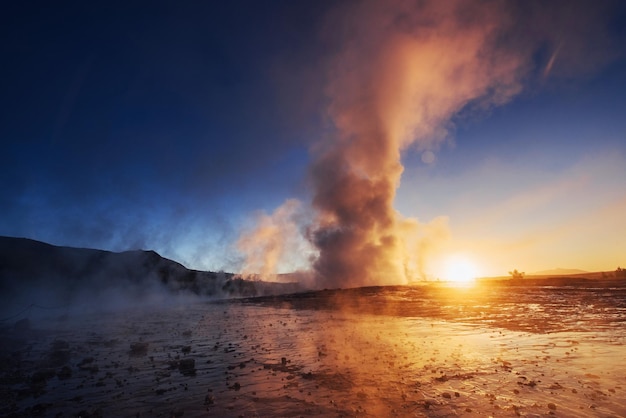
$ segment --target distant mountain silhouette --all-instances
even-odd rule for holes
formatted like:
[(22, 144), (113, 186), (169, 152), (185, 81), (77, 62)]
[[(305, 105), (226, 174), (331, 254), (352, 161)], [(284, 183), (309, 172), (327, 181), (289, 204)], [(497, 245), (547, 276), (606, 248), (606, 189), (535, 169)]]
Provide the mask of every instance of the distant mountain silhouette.
[(590, 273), (587, 271), (578, 269), (556, 268), (554, 269), (546, 270), (530, 273), (530, 275), (564, 275), (581, 274)]
[(155, 252), (142, 250), (115, 252), (93, 249), (56, 246), (35, 240), (0, 236), (0, 301), (3, 305), (19, 303), (60, 304), (72, 304), (91, 301), (106, 302), (125, 300), (130, 302), (157, 297), (162, 301), (172, 296), (193, 295), (212, 297), (245, 297), (293, 292), (299, 290), (294, 283), (272, 283), (243, 280), (230, 273), (191, 270), (179, 263), (162, 257)]

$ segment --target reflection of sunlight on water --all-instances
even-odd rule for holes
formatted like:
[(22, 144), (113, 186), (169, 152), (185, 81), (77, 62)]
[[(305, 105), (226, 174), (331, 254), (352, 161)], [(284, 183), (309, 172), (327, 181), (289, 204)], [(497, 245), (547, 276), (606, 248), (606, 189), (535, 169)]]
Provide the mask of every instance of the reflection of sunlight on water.
[(476, 285), (476, 279), (474, 278), (465, 278), (461, 280), (457, 280), (449, 281), (442, 282), (443, 286), (445, 286), (454, 289), (471, 289), (475, 287)]
[[(259, 324), (262, 329), (262, 362), (270, 367), (265, 380), (260, 384), (256, 377), (247, 384), (266, 394), (310, 405), (313, 416), (315, 407), (329, 407), (330, 411), (358, 413), (367, 416), (420, 414), (437, 409), (444, 414), (459, 410), (473, 410), (479, 416), (497, 405), (505, 415), (525, 410), (539, 412), (546, 410), (548, 404), (558, 402), (561, 412), (584, 416), (589, 406), (580, 399), (592, 395), (603, 401), (587, 389), (595, 385), (593, 376), (602, 376), (600, 385), (616, 386), (619, 378), (608, 366), (610, 361), (603, 365), (579, 354), (589, 349), (598, 355), (598, 339), (583, 340), (575, 333), (531, 334), (414, 318), (406, 318), (324, 311), (287, 311), (270, 309)], [(614, 362), (618, 354), (613, 349), (602, 353)], [(576, 351), (577, 355), (565, 354), (568, 350)], [(276, 319), (286, 314), (290, 319)], [(284, 355), (286, 364), (279, 365)], [(255, 320), (263, 318), (257, 314)]]
[[(56, 412), (77, 413), (88, 403), (101, 409), (104, 416), (128, 415), (167, 416), (182, 409), (185, 416), (338, 416), (493, 416), (546, 415), (553, 411), (559, 416), (626, 416), (626, 380), (618, 366), (626, 362), (624, 312), (618, 301), (607, 305), (588, 293), (539, 292), (524, 290), (515, 295), (491, 289), (455, 290), (441, 288), (383, 288), (323, 293), (323, 299), (315, 295), (276, 298), (272, 306), (263, 306), (262, 300), (188, 306), (183, 309), (80, 318), (73, 323), (50, 323), (50, 332), (32, 337), (31, 351), (23, 353), (20, 372), (31, 377), (41, 360), (48, 358), (51, 344), (59, 338), (70, 346), (72, 375), (68, 380), (48, 379), (44, 392), (36, 398), (25, 396), (11, 400), (22, 411), (38, 403), (49, 405), (46, 414), (53, 416)], [(150, 347), (145, 355), (129, 356), (129, 344), (140, 340)], [(100, 371), (90, 372), (77, 367), (86, 358), (91, 358)], [(183, 373), (180, 360), (193, 359), (193, 373)], [(26, 380), (9, 387), (16, 391), (32, 387)], [(65, 401), (80, 396), (84, 404)]]
[[(576, 298), (586, 298), (587, 294), (537, 293), (522, 289), (518, 292), (487, 289), (420, 289), (402, 288), (395, 291), (387, 289), (365, 290), (338, 297), (330, 311), (303, 310), (317, 316), (318, 328), (311, 328), (324, 351), (322, 357), (310, 365), (313, 377), (318, 372), (327, 379), (337, 379), (345, 389), (341, 394), (329, 394), (336, 402), (352, 405), (377, 414), (407, 414), (407, 408), (415, 408), (409, 413), (419, 415), (438, 408), (442, 414), (471, 410), (479, 416), (497, 407), (503, 415), (516, 416), (523, 412), (543, 414), (556, 408), (567, 416), (594, 416), (598, 413), (625, 413), (623, 377), (610, 366), (624, 361), (624, 328), (615, 328), (621, 308), (614, 306), (594, 312), (583, 312), (580, 317), (585, 325), (576, 333), (569, 318), (579, 310)], [(379, 293), (387, 292), (387, 305), (382, 309)], [(358, 301), (359, 294), (369, 299)], [(510, 330), (490, 327), (506, 326)], [(374, 312), (385, 315), (371, 315), (366, 312)], [(428, 299), (419, 301), (427, 293)]]

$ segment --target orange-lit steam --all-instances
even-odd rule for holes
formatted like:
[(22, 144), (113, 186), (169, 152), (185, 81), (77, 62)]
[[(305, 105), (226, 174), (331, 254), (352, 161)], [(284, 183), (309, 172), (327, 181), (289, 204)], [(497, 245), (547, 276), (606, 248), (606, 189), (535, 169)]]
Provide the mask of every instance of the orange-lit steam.
[(314, 191), (313, 206), (319, 216), (308, 235), (320, 254), (314, 265), (321, 285), (328, 286), (347, 286), (400, 283), (422, 276), (424, 250), (435, 237), (448, 235), (445, 219), (436, 219), (433, 225), (422, 225), (415, 219), (405, 219), (392, 207), (403, 169), (400, 153), (412, 144), (419, 150), (435, 149), (446, 136), (451, 117), (470, 103), (480, 106), (502, 105), (521, 90), (520, 77), (527, 59), (498, 45), (510, 19), (501, 2), (472, 3), (459, 1), (433, 2), (393, 1), (364, 1), (344, 19), (343, 32), (348, 36), (332, 67), (328, 93), (330, 98), (329, 115), (337, 131), (313, 149), (314, 161), (310, 172)]
[(483, 0), (472, 1), (456, 0), (362, 0), (355, 2), (344, 2), (329, 16), (324, 34), (331, 46), (339, 45), (329, 62), (328, 81), (325, 91), (328, 99), (327, 115), (332, 131), (311, 148), (312, 161), (309, 170), (313, 216), (305, 221), (284, 224), (280, 209), (271, 217), (261, 218), (257, 228), (239, 241), (239, 248), (248, 256), (245, 270), (267, 275), (274, 271), (279, 260), (299, 251), (297, 246), (286, 244), (285, 238), (306, 228), (306, 239), (314, 246), (312, 267), (319, 287), (338, 287), (403, 283), (426, 277), (427, 261), (431, 254), (443, 246), (449, 235), (446, 216), (424, 223), (402, 216), (393, 206), (403, 171), (402, 154), (409, 146), (421, 153), (424, 164), (433, 164), (436, 160), (434, 153), (449, 136), (454, 116), (469, 109), (482, 111), (506, 103), (522, 90), (522, 83), (543, 75), (583, 74), (611, 59), (613, 46), (603, 41), (608, 38), (603, 23), (610, 7), (588, 7), (586, 2), (555, 1), (548, 4), (544, 2)]
[(294, 256), (294, 252), (306, 256), (310, 250), (303, 241), (297, 220), (301, 206), (300, 202), (295, 199), (289, 199), (270, 215), (263, 213), (259, 214), (254, 228), (242, 234), (237, 242), (237, 249), (245, 255), (245, 259), (241, 274), (245, 277), (260, 278), (264, 280), (274, 280), (279, 272), (279, 266), (292, 262), (299, 257)]

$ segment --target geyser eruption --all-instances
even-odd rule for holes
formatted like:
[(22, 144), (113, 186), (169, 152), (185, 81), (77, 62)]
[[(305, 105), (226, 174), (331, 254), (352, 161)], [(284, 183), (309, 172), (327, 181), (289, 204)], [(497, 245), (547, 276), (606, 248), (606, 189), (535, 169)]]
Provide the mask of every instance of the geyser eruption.
[[(278, 245), (282, 229), (289, 235), (306, 229), (306, 238), (313, 247), (312, 264), (318, 287), (337, 287), (401, 283), (425, 277), (426, 260), (448, 236), (447, 219), (441, 216), (425, 224), (397, 213), (393, 205), (403, 172), (402, 153), (410, 147), (421, 154), (425, 164), (434, 163), (434, 153), (449, 136), (455, 115), (473, 110), (482, 112), (507, 102), (522, 90), (522, 83), (556, 74), (563, 76), (587, 73), (611, 58), (611, 45), (603, 45), (606, 29), (603, 25), (610, 7), (587, 7), (585, 2), (477, 1), (364, 0), (342, 3), (327, 23), (325, 36), (339, 47), (331, 58), (326, 89), (328, 104), (327, 114), (332, 132), (312, 146), (309, 173), (312, 199), (310, 211), (313, 215), (306, 221), (298, 220), (298, 229), (288, 225), (274, 228), (267, 244), (259, 242), (267, 231), (262, 225), (241, 247), (259, 249), (257, 261), (265, 259), (267, 264), (258, 263), (248, 256), (257, 271), (274, 270), (276, 254), (293, 251), (290, 245)], [(273, 225), (283, 217), (273, 216)]]
[(396, 1), (392, 2), (369, 1), (361, 3), (344, 21), (344, 33), (348, 34), (332, 68), (328, 92), (331, 101), (328, 113), (336, 132), (313, 149), (313, 164), (310, 172), (313, 188), (313, 206), (319, 217), (310, 230), (310, 240), (320, 252), (314, 266), (322, 285), (356, 285), (402, 283), (422, 275), (421, 250), (426, 241), (415, 237), (433, 229), (440, 235), (445, 235), (445, 220), (437, 219), (434, 226), (421, 226), (417, 220), (404, 218), (392, 207), (403, 169), (400, 153), (414, 143), (419, 152), (435, 149), (446, 136), (448, 124), (452, 116), (470, 103), (482, 106), (503, 104), (521, 89), (519, 78), (525, 60), (518, 55), (498, 47), (498, 42), (508, 21), (502, 2), (472, 3), (459, 1), (433, 2)]

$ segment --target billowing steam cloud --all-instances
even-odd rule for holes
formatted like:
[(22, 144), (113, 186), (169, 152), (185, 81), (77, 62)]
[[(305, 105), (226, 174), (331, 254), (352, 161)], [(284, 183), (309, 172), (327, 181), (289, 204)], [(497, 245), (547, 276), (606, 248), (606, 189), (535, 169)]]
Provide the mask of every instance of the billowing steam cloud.
[(289, 265), (293, 269), (303, 266), (299, 265), (309, 257), (311, 249), (307, 242), (303, 240), (300, 228), (302, 213), (301, 203), (295, 199), (289, 199), (270, 215), (263, 213), (258, 213), (255, 227), (243, 233), (236, 244), (239, 251), (246, 255), (241, 275), (248, 278), (259, 278), (274, 281), (279, 270), (279, 266)]
[(314, 149), (314, 161), (311, 173), (314, 191), (313, 204), (319, 215), (317, 225), (311, 229), (311, 240), (320, 251), (314, 266), (323, 283), (352, 285), (402, 282), (420, 275), (423, 263), (416, 238), (422, 230), (445, 230), (444, 220), (437, 220), (438, 228), (422, 226), (414, 219), (404, 219), (392, 206), (403, 169), (400, 153), (413, 143), (421, 151), (436, 149), (440, 141), (446, 137), (446, 126), (454, 114), (473, 101), (483, 106), (503, 104), (521, 89), (520, 77), (525, 59), (498, 46), (499, 37), (507, 20), (504, 10), (499, 10), (500, 2), (477, 8), (474, 2), (371, 2), (363, 2), (360, 9), (348, 19), (346, 31), (350, 36), (336, 60), (328, 90), (331, 100), (329, 112), (337, 133)]
[[(342, 46), (332, 61), (327, 89), (329, 99), (328, 116), (334, 131), (311, 149), (310, 181), (315, 219), (309, 223), (307, 237), (319, 253), (313, 263), (319, 286), (332, 287), (400, 283), (424, 277), (425, 257), (431, 247), (448, 235), (446, 218), (437, 218), (427, 225), (403, 216), (392, 207), (403, 170), (401, 154), (410, 146), (423, 153), (423, 161), (429, 163), (450, 129), (453, 117), (462, 110), (470, 108), (484, 109), (504, 104), (521, 91), (523, 78), (542, 71), (539, 67), (547, 65), (544, 75), (557, 68), (559, 56), (566, 56), (561, 39), (570, 35), (562, 30), (566, 26), (552, 7), (537, 13), (537, 2), (461, 1), (366, 0), (351, 3), (335, 15), (328, 28), (334, 41), (337, 37)], [(550, 25), (559, 27), (559, 37), (550, 37), (545, 15), (554, 17)], [(537, 58), (537, 50), (544, 50), (545, 59)], [(273, 234), (267, 245), (272, 246), (275, 238)]]

